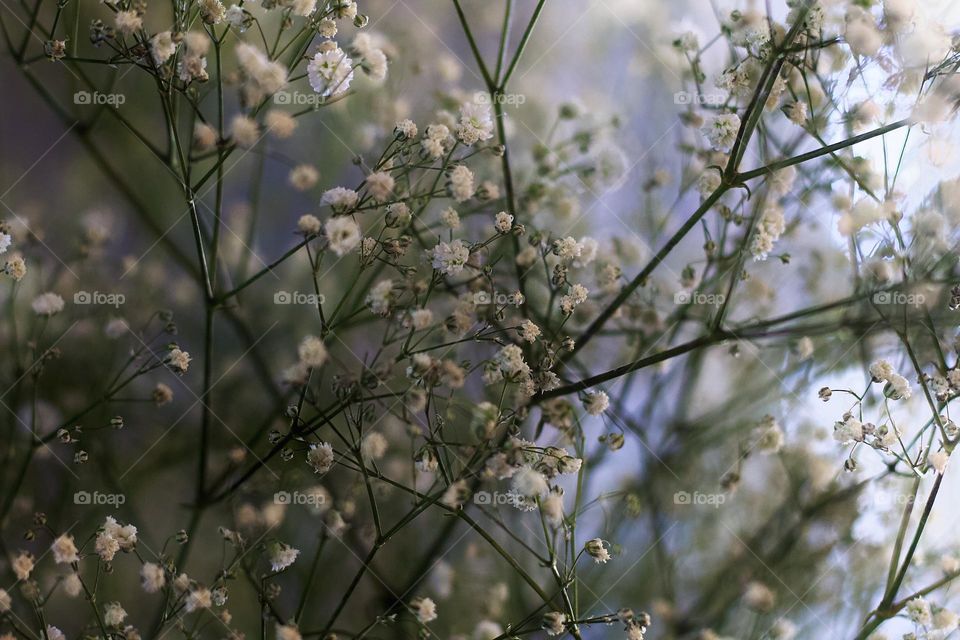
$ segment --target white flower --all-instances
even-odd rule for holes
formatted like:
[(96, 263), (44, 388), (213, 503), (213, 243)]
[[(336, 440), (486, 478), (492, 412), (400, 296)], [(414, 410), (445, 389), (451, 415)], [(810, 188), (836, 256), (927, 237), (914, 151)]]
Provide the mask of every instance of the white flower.
[(428, 309), (416, 309), (410, 312), (411, 322), (412, 325), (415, 330), (422, 330), (429, 327), (433, 320), (433, 312)]
[(34, 567), (34, 560), (32, 555), (26, 552), (21, 551), (14, 559), (12, 563), (12, 568), (17, 579), (22, 581), (28, 579)]
[(604, 541), (599, 538), (595, 538), (586, 542), (584, 549), (594, 560), (596, 564), (605, 563), (610, 560), (610, 555), (608, 549), (604, 546)]
[(51, 551), (53, 554), (54, 559), (57, 564), (69, 564), (79, 561), (78, 551), (72, 535), (66, 534), (62, 534), (54, 540), (51, 546)]
[(582, 403), (590, 416), (597, 416), (602, 414), (609, 406), (609, 395), (602, 391), (586, 393)]
[(851, 50), (855, 55), (864, 56), (875, 56), (882, 45), (882, 37), (870, 12), (869, 12), (856, 5), (850, 7), (845, 17), (846, 25), (844, 37)]
[(94, 550), (104, 562), (112, 562), (116, 554), (120, 549), (119, 541), (107, 532), (101, 531), (97, 536), (95, 541)]
[(308, 16), (314, 12), (316, 8), (316, 0), (293, 0), (291, 7), (291, 12), (295, 15), (303, 17)]
[(8, 592), (4, 589), (0, 588), (0, 613), (5, 613), (10, 611), (12, 604), (12, 600)]
[(911, 390), (909, 380), (895, 373), (889, 376), (887, 383), (884, 388), (884, 393), (893, 400), (908, 399), (911, 397)]
[(271, 564), (271, 571), (276, 572), (281, 571), (291, 566), (299, 555), (300, 551), (284, 543), (277, 542), (270, 545), (269, 550), (269, 560)]
[(282, 625), (278, 624), (276, 627), (276, 640), (302, 640), (302, 636), (297, 627), (293, 625)]
[(399, 121), (395, 124), (394, 131), (395, 136), (401, 139), (412, 140), (417, 136), (418, 132), (417, 126), (411, 119), (406, 119)]
[(322, 340), (314, 336), (306, 336), (301, 342), (298, 348), (298, 353), (300, 361), (306, 366), (315, 368), (321, 366), (327, 360), (327, 350)]
[(887, 379), (894, 374), (894, 370), (891, 364), (884, 360), (880, 360), (870, 365), (869, 372), (875, 382), (879, 382)]
[(707, 169), (699, 176), (697, 184), (697, 190), (704, 199), (709, 196), (719, 188), (721, 183), (721, 177), (720, 172), (714, 169)]
[(370, 193), (377, 202), (384, 202), (389, 198), (393, 191), (395, 184), (394, 178), (387, 172), (383, 171), (378, 171), (367, 176), (365, 183)]
[(518, 330), (521, 338), (530, 343), (534, 342), (541, 334), (541, 329), (534, 323), (528, 319), (522, 322)]
[(570, 262), (576, 258), (580, 257), (583, 247), (575, 238), (569, 236), (562, 239), (554, 240), (552, 248), (553, 253), (564, 263)]
[(47, 292), (37, 296), (31, 303), (31, 308), (37, 315), (50, 317), (62, 311), (64, 307), (64, 300), (58, 294), (51, 292)]
[(528, 465), (524, 465), (518, 469), (512, 478), (512, 490), (521, 497), (539, 497), (546, 493), (549, 489), (547, 481), (543, 474), (537, 471)]
[(333, 464), (335, 459), (332, 445), (322, 442), (318, 445), (311, 445), (307, 453), (307, 462), (313, 468), (315, 473), (323, 474), (329, 471)]
[(331, 97), (339, 95), (347, 91), (353, 79), (353, 62), (342, 49), (336, 46), (325, 51), (318, 52), (307, 66), (308, 79), (312, 88), (323, 97)]
[(166, 62), (176, 52), (176, 44), (173, 40), (172, 35), (170, 31), (164, 31), (153, 36), (150, 41), (150, 51), (155, 64), (159, 66)]
[(123, 622), (127, 615), (127, 613), (118, 602), (113, 602), (105, 605), (104, 610), (104, 624), (108, 627), (119, 627)]
[(185, 603), (185, 608), (187, 612), (192, 612), (201, 609), (209, 609), (213, 604), (211, 591), (206, 588), (200, 587), (191, 591), (187, 597)]
[(852, 416), (841, 422), (836, 422), (834, 426), (834, 439), (843, 444), (847, 444), (851, 442), (863, 441), (863, 426), (861, 422)]
[(133, 525), (129, 524), (125, 525), (121, 525), (111, 516), (106, 516), (103, 528), (104, 532), (117, 540), (121, 549), (125, 551), (130, 551), (136, 546), (138, 529)]
[(566, 314), (571, 314), (576, 307), (587, 299), (589, 292), (587, 288), (580, 284), (575, 284), (571, 286), (569, 293), (560, 298), (560, 302), (561, 310)]
[(365, 436), (361, 443), (361, 453), (365, 459), (377, 460), (383, 458), (387, 451), (388, 447), (388, 443), (385, 437), (380, 433), (374, 431)]
[(140, 570), (141, 584), (145, 592), (150, 593), (157, 593), (165, 584), (166, 580), (163, 568), (157, 564), (148, 562), (143, 565)]
[(124, 35), (129, 35), (142, 28), (142, 18), (135, 10), (118, 11), (115, 15), (115, 27)]
[(457, 165), (449, 172), (447, 188), (450, 194), (456, 202), (463, 202), (469, 199), (474, 195), (475, 189), (474, 176), (471, 170), (463, 165)]
[(330, 206), (335, 211), (342, 213), (353, 209), (358, 204), (359, 196), (355, 190), (342, 187), (335, 187), (324, 192), (321, 199), (321, 204)]
[(460, 108), (460, 118), (457, 128), (457, 135), (461, 142), (468, 146), (480, 141), (484, 141), (493, 137), (493, 130), (494, 124), (489, 103), (478, 99), (484, 94), (477, 94), (472, 101), (462, 104)]
[(178, 348), (174, 348), (167, 354), (166, 361), (167, 365), (173, 370), (178, 373), (185, 373), (188, 369), (191, 357), (188, 353)]
[(47, 625), (46, 630), (46, 640), (65, 640), (65, 636), (63, 632), (58, 628), (51, 625)]
[(921, 597), (917, 597), (907, 603), (906, 608), (906, 612), (908, 616), (914, 623), (925, 626), (931, 625), (932, 620), (932, 616), (930, 604)]
[(449, 207), (440, 213), (440, 218), (442, 223), (451, 230), (456, 230), (461, 227), (461, 223), (459, 215), (457, 211), (451, 207)]
[(383, 316), (388, 315), (393, 296), (393, 281), (388, 279), (379, 282), (371, 288), (366, 297), (365, 301), (373, 313)]
[(751, 252), (755, 260), (761, 261), (766, 260), (775, 243), (784, 231), (786, 226), (782, 208), (778, 204), (770, 202), (764, 209), (754, 234), (751, 245)]
[(12, 236), (6, 233), (0, 232), (0, 254), (5, 253), (12, 244)]
[(415, 613), (417, 618), (420, 623), (425, 624), (434, 620), (438, 617), (435, 602), (431, 599), (427, 597), (414, 599), (411, 603), (411, 608)]
[(244, 115), (238, 114), (231, 120), (230, 129), (232, 140), (239, 146), (245, 148), (253, 147), (260, 140), (260, 133), (259, 126), (255, 120)]
[(713, 147), (723, 150), (728, 149), (733, 145), (740, 127), (740, 119), (738, 115), (734, 114), (723, 114), (712, 117), (701, 130), (707, 138)]
[(320, 233), (322, 226), (319, 218), (310, 214), (305, 214), (299, 218), (297, 226), (299, 232), (308, 235), (316, 235)]
[(457, 239), (450, 243), (441, 242), (431, 251), (432, 263), (433, 268), (447, 275), (456, 275), (462, 272), (463, 269), (470, 257), (470, 251), (468, 246), (464, 244), (462, 240)]
[(567, 617), (564, 613), (557, 611), (550, 611), (543, 615), (542, 628), (544, 629), (548, 636), (556, 636), (564, 633), (565, 629), (565, 625)]
[(242, 31), (244, 27), (243, 22), (244, 24), (245, 15), (243, 9), (238, 5), (234, 4), (227, 8), (225, 15), (225, 21), (231, 26), (238, 30)]
[(514, 216), (502, 211), (497, 213), (495, 219), (495, 230), (499, 233), (507, 233), (512, 229)]
[(313, 166), (309, 164), (299, 164), (290, 171), (288, 179), (290, 184), (298, 191), (306, 191), (315, 186), (319, 179), (319, 171)]
[(361, 234), (359, 226), (353, 218), (349, 216), (330, 217), (325, 224), (324, 231), (329, 243), (329, 247), (339, 257), (343, 256), (357, 248), (361, 240)]
[(942, 475), (944, 472), (948, 461), (949, 455), (946, 451), (937, 451), (929, 454), (928, 459), (929, 464), (935, 469), (937, 473)]

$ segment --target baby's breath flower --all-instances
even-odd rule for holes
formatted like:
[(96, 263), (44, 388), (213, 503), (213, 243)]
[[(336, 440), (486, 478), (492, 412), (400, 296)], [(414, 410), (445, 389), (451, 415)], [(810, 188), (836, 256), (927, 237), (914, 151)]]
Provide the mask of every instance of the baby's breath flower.
[(324, 227), (324, 231), (328, 241), (330, 248), (339, 258), (355, 250), (359, 244), (361, 239), (361, 234), (359, 226), (353, 218), (349, 216), (336, 216), (328, 219)]
[(74, 542), (73, 536), (68, 534), (63, 534), (56, 538), (51, 546), (51, 551), (53, 554), (54, 559), (57, 564), (68, 564), (76, 562), (79, 560), (78, 550)]
[(417, 137), (418, 133), (417, 125), (411, 119), (404, 119), (396, 123), (394, 129), (394, 133), (397, 138), (404, 140), (411, 140)]
[(124, 35), (130, 35), (142, 28), (142, 17), (136, 10), (122, 10), (115, 13), (115, 25), (118, 31)]
[(185, 609), (187, 613), (203, 609), (208, 609), (213, 605), (212, 594), (209, 589), (202, 587), (198, 587), (190, 591), (185, 601)]
[(168, 353), (165, 361), (172, 370), (178, 373), (182, 374), (187, 372), (192, 357), (186, 352), (174, 346)]
[(376, 460), (383, 458), (387, 451), (388, 447), (388, 443), (385, 437), (378, 432), (370, 432), (363, 440), (361, 444), (361, 453), (365, 459)]
[(8, 592), (4, 589), (0, 588), (0, 613), (5, 613), (10, 611), (12, 604), (12, 600)]
[(218, 24), (224, 20), (226, 12), (224, 5), (218, 0), (200, 0), (199, 4), (202, 18), (205, 23), (213, 25)]
[(322, 229), (322, 225), (320, 221), (316, 216), (309, 214), (303, 214), (298, 220), (297, 228), (300, 233), (307, 235), (318, 235)]
[(349, 211), (356, 207), (360, 196), (354, 190), (342, 187), (335, 187), (324, 192), (321, 199), (321, 204), (330, 206), (335, 212), (344, 213)]
[(834, 439), (842, 444), (846, 444), (863, 440), (863, 424), (857, 419), (850, 416), (842, 422), (836, 422), (834, 426)]
[(442, 211), (440, 215), (441, 221), (445, 226), (452, 230), (457, 230), (461, 227), (461, 223), (459, 215), (457, 211), (450, 206)]
[(499, 233), (507, 233), (512, 229), (514, 216), (502, 211), (497, 213), (495, 219), (495, 230)]
[(593, 416), (597, 416), (606, 411), (609, 406), (609, 397), (605, 392), (601, 391), (586, 393), (583, 400), (584, 407), (588, 413)]
[(288, 624), (286, 625), (278, 624), (276, 627), (276, 636), (277, 640), (302, 640), (302, 636), (298, 629), (295, 625)]
[(330, 444), (321, 442), (319, 445), (311, 445), (307, 453), (307, 462), (313, 468), (315, 473), (324, 474), (328, 472), (334, 463), (335, 458), (333, 449)]
[(238, 114), (231, 120), (230, 127), (231, 136), (234, 142), (240, 147), (249, 148), (254, 146), (260, 140), (260, 132), (259, 127), (256, 121), (244, 115)]
[(320, 367), (326, 361), (328, 356), (326, 347), (321, 339), (314, 336), (306, 336), (301, 342), (298, 349), (298, 354), (301, 362), (305, 365), (312, 368)]
[(441, 242), (431, 251), (432, 263), (433, 268), (447, 275), (457, 275), (462, 272), (470, 257), (470, 250), (461, 240), (457, 239), (449, 243)]
[(949, 457), (949, 454), (945, 451), (937, 451), (929, 454), (928, 459), (929, 464), (934, 468), (937, 473), (942, 475), (945, 471)]
[(523, 321), (518, 329), (521, 338), (530, 343), (534, 342), (541, 335), (541, 331), (539, 327), (529, 319)]
[(474, 176), (472, 171), (464, 165), (456, 165), (450, 172), (448, 176), (447, 189), (453, 199), (458, 202), (463, 202), (471, 198), (475, 192)]
[(282, 542), (274, 542), (269, 545), (269, 560), (271, 564), (271, 571), (276, 572), (282, 571), (292, 565), (300, 553), (300, 551)]
[(58, 294), (51, 292), (47, 292), (37, 296), (31, 303), (31, 307), (36, 315), (48, 317), (55, 315), (63, 310), (64, 306), (64, 300)]
[(410, 605), (418, 620), (422, 625), (437, 619), (437, 608), (435, 602), (428, 597), (421, 597), (413, 600)]
[(603, 540), (599, 538), (595, 538), (586, 542), (584, 548), (588, 555), (592, 557), (597, 564), (604, 563), (610, 560), (610, 555)]
[(151, 39), (150, 44), (151, 55), (155, 64), (159, 66), (165, 63), (176, 51), (176, 44), (170, 31), (166, 31), (155, 34)]
[(146, 562), (140, 569), (141, 585), (145, 592), (150, 593), (157, 593), (162, 589), (166, 581), (165, 573), (162, 567), (157, 564)]
[(723, 150), (728, 149), (733, 145), (740, 127), (740, 118), (735, 114), (722, 114), (713, 117), (708, 121), (702, 129), (702, 131), (714, 148)]
[(12, 568), (17, 579), (21, 581), (27, 580), (32, 572), (34, 567), (34, 557), (29, 553), (21, 550), (12, 562)]
[(393, 297), (393, 281), (388, 279), (379, 282), (371, 288), (365, 299), (366, 304), (375, 315), (385, 316), (389, 313)]
[(576, 307), (587, 299), (589, 292), (587, 288), (580, 284), (575, 284), (571, 286), (568, 294), (561, 296), (560, 301), (560, 307), (564, 314), (570, 315)]
[(312, 89), (324, 97), (332, 97), (342, 94), (348, 90), (353, 79), (353, 62), (341, 48), (335, 46), (318, 52), (307, 66), (308, 79)]
[(266, 114), (264, 120), (265, 125), (269, 132), (278, 138), (283, 139), (291, 137), (297, 125), (295, 118), (287, 112), (277, 109), (271, 109)]
[(906, 607), (906, 613), (910, 620), (917, 624), (924, 626), (929, 626), (932, 621), (932, 616), (930, 604), (922, 597), (917, 597), (907, 602)]
[(389, 199), (394, 189), (395, 181), (393, 177), (387, 172), (383, 171), (378, 171), (367, 176), (365, 183), (370, 193), (377, 202), (384, 202)]
[(315, 186), (320, 177), (319, 172), (313, 165), (307, 164), (299, 164), (292, 169), (289, 175), (289, 182), (297, 191), (306, 191)]
[(112, 602), (106, 604), (104, 608), (104, 624), (108, 627), (115, 628), (121, 626), (127, 615), (127, 613), (118, 602)]
[(215, 129), (206, 123), (201, 122), (197, 122), (194, 127), (193, 138), (194, 146), (201, 150), (207, 150), (213, 147), (217, 141), (217, 133)]
[(543, 615), (542, 627), (546, 632), (548, 636), (555, 636), (564, 633), (567, 617), (564, 613), (557, 611), (550, 611)]
[(460, 108), (460, 118), (457, 127), (457, 137), (464, 144), (469, 146), (481, 141), (485, 141), (493, 137), (493, 121), (489, 103), (480, 99), (484, 94), (478, 94), (472, 101), (463, 103)]

